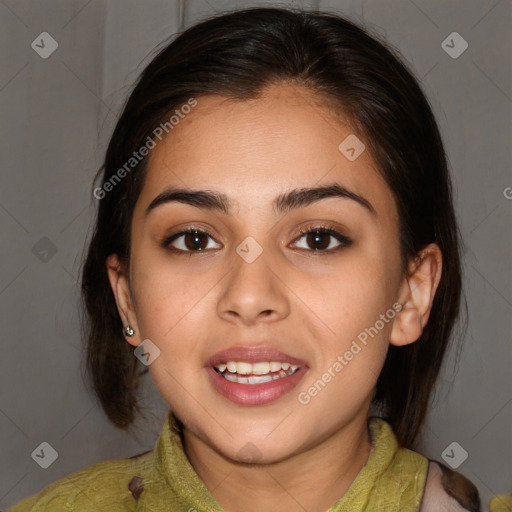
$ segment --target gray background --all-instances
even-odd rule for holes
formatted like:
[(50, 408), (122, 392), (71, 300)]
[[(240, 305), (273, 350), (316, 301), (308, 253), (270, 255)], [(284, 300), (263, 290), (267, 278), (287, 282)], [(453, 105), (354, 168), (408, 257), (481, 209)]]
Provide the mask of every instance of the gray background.
[[(110, 425), (81, 377), (83, 360), (78, 311), (78, 280), (82, 251), (92, 223), (95, 204), (90, 192), (92, 177), (100, 164), (122, 102), (156, 45), (183, 28), (217, 11), (253, 5), (291, 5), (337, 11), (383, 36), (400, 51), (427, 93), (439, 122), (454, 177), (457, 210), (465, 243), (465, 282), (469, 313), (465, 344), (457, 372), (452, 357), (445, 365), (420, 448), (426, 456), (439, 460), (446, 447), (455, 440), (470, 454), (458, 470), (478, 485), (485, 507), (492, 496), (512, 492), (512, 417), (511, 340), (512, 296), (511, 220), (512, 202), (503, 191), (512, 186), (511, 161), (511, 0), (389, 1), (334, 0), (280, 3), (201, 0), (101, 1), (95, 0), (1, 0), (0, 5), (0, 215), (1, 243), (0, 298), (2, 353), (0, 360), (0, 509), (4, 509), (71, 472), (102, 460), (131, 456), (154, 447), (167, 408), (149, 377), (144, 381), (143, 394), (150, 419), (138, 421), (138, 435), (127, 434)], [(60, 456), (48, 469), (39, 468), (30, 455), (43, 440), (55, 448)], [(44, 60), (30, 46), (44, 30), (59, 42), (57, 51)], [(442, 49), (441, 42), (455, 30), (470, 46), (455, 60)]]

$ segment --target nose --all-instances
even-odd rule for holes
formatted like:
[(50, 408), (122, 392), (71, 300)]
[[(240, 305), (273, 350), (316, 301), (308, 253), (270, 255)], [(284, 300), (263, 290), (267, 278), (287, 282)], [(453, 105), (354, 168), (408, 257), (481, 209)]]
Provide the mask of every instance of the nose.
[(223, 281), (224, 288), (217, 304), (218, 315), (227, 321), (241, 323), (248, 326), (261, 322), (273, 322), (285, 318), (290, 313), (290, 304), (287, 294), (287, 288), (280, 276), (277, 267), (272, 268), (264, 251), (256, 260), (249, 263), (235, 253), (232, 269)]

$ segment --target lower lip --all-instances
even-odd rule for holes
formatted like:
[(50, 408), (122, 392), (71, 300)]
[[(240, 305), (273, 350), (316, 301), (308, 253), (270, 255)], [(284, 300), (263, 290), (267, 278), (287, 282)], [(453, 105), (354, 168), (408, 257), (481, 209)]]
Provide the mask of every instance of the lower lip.
[(292, 375), (261, 384), (242, 384), (229, 381), (223, 377), (211, 367), (206, 368), (213, 385), (218, 392), (226, 398), (235, 403), (243, 405), (263, 405), (274, 401), (280, 398), (293, 389), (302, 378), (307, 371), (307, 367), (303, 366)]

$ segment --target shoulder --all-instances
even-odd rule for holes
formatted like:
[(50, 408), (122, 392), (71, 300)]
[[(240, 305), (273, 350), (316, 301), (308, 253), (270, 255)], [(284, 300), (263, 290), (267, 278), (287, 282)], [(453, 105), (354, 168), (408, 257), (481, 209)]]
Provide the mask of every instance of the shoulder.
[(457, 472), (452, 470), (440, 462), (431, 460), (429, 463), (427, 477), (423, 497), (420, 508), (420, 512), (481, 512), (481, 506), (479, 494), (475, 485), (463, 475)]
[(60, 511), (75, 512), (86, 512), (130, 511), (135, 510), (137, 499), (143, 489), (142, 483), (145, 477), (151, 477), (151, 458), (152, 452), (146, 452), (130, 458), (111, 460), (94, 464), (62, 478), (47, 487), (38, 493), (25, 499), (14, 506), (8, 512), (55, 512)]

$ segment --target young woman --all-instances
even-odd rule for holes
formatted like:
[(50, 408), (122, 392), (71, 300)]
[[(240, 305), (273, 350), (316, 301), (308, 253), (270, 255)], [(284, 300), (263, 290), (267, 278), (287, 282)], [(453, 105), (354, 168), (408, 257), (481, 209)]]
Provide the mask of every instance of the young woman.
[(93, 190), (100, 208), (83, 271), (83, 295), (88, 315), (88, 370), (105, 413), (116, 426), (129, 428), (139, 407), (135, 395), (140, 376), (148, 370), (170, 409), (155, 449), (134, 458), (101, 462), (68, 476), (14, 507), (12, 511), (257, 511), (266, 510), (352, 512), (480, 511), (480, 500), (475, 486), (462, 476), (412, 450), (428, 411), (430, 398), (459, 309), (461, 282), (458, 234), (444, 149), (433, 114), (416, 80), (390, 49), (350, 22), (332, 14), (266, 8), (237, 11), (196, 24), (163, 48), (142, 74), (125, 107), (110, 141), (100, 184)]

